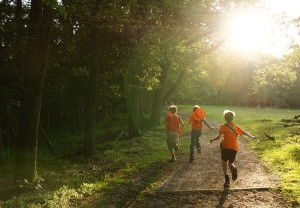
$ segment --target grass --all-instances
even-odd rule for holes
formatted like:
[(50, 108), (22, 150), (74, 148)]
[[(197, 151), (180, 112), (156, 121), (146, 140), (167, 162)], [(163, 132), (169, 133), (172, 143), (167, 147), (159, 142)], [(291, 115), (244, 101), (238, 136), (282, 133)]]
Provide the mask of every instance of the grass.
[[(119, 128), (110, 128), (111, 124), (110, 121), (106, 121), (107, 129), (100, 124), (97, 130), (97, 153), (94, 159), (89, 160), (85, 160), (82, 155), (83, 141), (83, 133), (80, 132), (76, 135), (70, 135), (63, 130), (56, 131), (51, 136), (56, 155), (49, 154), (46, 145), (41, 141), (39, 145), (38, 166), (38, 172), (40, 179), (39, 183), (32, 184), (25, 182), (21, 182), (17, 188), (18, 195), (14, 191), (6, 200), (0, 201), (0, 207), (12, 208), (21, 207), (60, 207), (64, 208), (71, 207), (88, 207), (97, 201), (96, 207), (101, 207), (110, 206), (107, 201), (106, 198), (122, 186), (129, 186), (139, 180), (143, 180), (147, 183), (151, 183), (157, 179), (151, 175), (144, 178), (143, 177), (154, 170), (159, 170), (168, 162), (169, 154), (165, 140), (165, 135), (163, 126), (158, 127), (146, 130), (143, 130), (143, 135), (138, 138), (130, 139), (123, 137), (116, 139), (122, 131), (126, 132), (127, 124), (126, 120), (122, 118), (121, 125), (118, 123)], [(13, 158), (0, 168), (0, 190), (4, 189), (1, 185), (5, 186), (9, 185), (13, 187)], [(128, 193), (124, 192), (124, 195), (132, 194), (129, 190)], [(3, 183), (10, 180), (11, 184)]]
[[(109, 196), (125, 187), (121, 194), (127, 195), (127, 199), (139, 197), (138, 193), (146, 188), (154, 191), (157, 187), (156, 183), (160, 178), (159, 173), (165, 165), (172, 165), (167, 162), (169, 154), (165, 140), (164, 126), (142, 130), (143, 135), (139, 138), (129, 139), (123, 137), (116, 139), (122, 130), (126, 132), (127, 124), (126, 119), (122, 118), (118, 127), (111, 128), (113, 121), (107, 121), (99, 125), (97, 129), (97, 155), (92, 160), (85, 160), (82, 155), (83, 141), (83, 132), (71, 136), (64, 130), (54, 132), (51, 136), (56, 155), (50, 155), (42, 139), (39, 144), (38, 171), (41, 179), (38, 184), (30, 184), (24, 183), (19, 185), (17, 195), (14, 191), (10, 197), (0, 203), (0, 207), (29, 207), (33, 208), (42, 207), (111, 207)], [(207, 113), (206, 119), (215, 121), (220, 124), (224, 122), (223, 117), (223, 110), (228, 109), (236, 112), (235, 122), (242, 128), (260, 137), (259, 143), (250, 141), (251, 148), (255, 150), (262, 159), (268, 163), (270, 167), (274, 168), (282, 178), (283, 190), (284, 195), (300, 202), (300, 133), (299, 126), (284, 128), (281, 119), (290, 117), (299, 114), (298, 110), (278, 109), (267, 109), (263, 108), (257, 109), (250, 108), (215, 106), (202, 106)], [(7, 180), (12, 182), (13, 162), (12, 158), (5, 166), (0, 167), (0, 185), (8, 185)], [(188, 154), (189, 148), (189, 139), (182, 139), (181, 143), (180, 154)], [(191, 115), (192, 106), (178, 106), (178, 113), (184, 115)], [(263, 134), (267, 133), (276, 137), (276, 142), (269, 141)], [(188, 117), (185, 117), (185, 132), (189, 131)]]
[[(275, 170), (282, 180), (282, 190), (284, 195), (296, 201), (300, 204), (300, 126), (298, 125), (288, 127), (284, 127), (283, 124), (282, 119), (288, 119), (296, 115), (300, 114), (300, 110), (288, 109), (253, 108), (232, 107), (216, 106), (203, 106), (207, 113), (207, 119), (211, 119), (221, 124), (224, 123), (223, 116), (223, 111), (226, 109), (232, 110), (236, 113), (235, 122), (237, 124), (243, 129), (259, 137), (259, 142), (249, 142), (251, 148), (255, 150), (262, 160), (266, 161), (269, 166)], [(264, 134), (265, 133), (276, 137), (275, 142), (268, 140)]]

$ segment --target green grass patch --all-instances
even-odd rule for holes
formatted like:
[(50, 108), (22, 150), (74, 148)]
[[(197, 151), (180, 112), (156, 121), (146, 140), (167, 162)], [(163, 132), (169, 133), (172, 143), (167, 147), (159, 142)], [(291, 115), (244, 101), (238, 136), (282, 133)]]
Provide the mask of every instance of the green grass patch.
[[(99, 123), (97, 127), (96, 148), (96, 157), (87, 161), (83, 157), (84, 133), (79, 131), (76, 135), (71, 135), (65, 130), (57, 131), (50, 135), (56, 154), (51, 156), (43, 140), (39, 143), (38, 172), (41, 178), (39, 185), (35, 184), (23, 191), (17, 196), (8, 200), (0, 202), (0, 207), (60, 207), (64, 208), (71, 207), (89, 207), (88, 202), (93, 202), (96, 196), (100, 208), (102, 201), (106, 206), (105, 196), (113, 194), (120, 187), (134, 184), (142, 174), (150, 173), (147, 177), (143, 178), (148, 190), (156, 190), (160, 176), (150, 171), (157, 170), (166, 165), (172, 165), (167, 162), (170, 156), (166, 143), (166, 136), (163, 125), (142, 130), (142, 134), (139, 138), (129, 139), (125, 137), (117, 138), (121, 132), (127, 132), (127, 121), (125, 116), (117, 124), (112, 120)], [(206, 118), (220, 124), (224, 123), (223, 112), (226, 108), (236, 112), (235, 122), (243, 129), (259, 136), (259, 142), (249, 142), (250, 145), (269, 166), (275, 169), (282, 179), (283, 193), (287, 196), (300, 202), (300, 133), (299, 126), (283, 127), (282, 120), (299, 114), (299, 110), (279, 109), (259, 109), (222, 106), (202, 106), (207, 114)], [(12, 180), (13, 158), (4, 166), (0, 167), (0, 182)], [(188, 120), (192, 112), (193, 105), (178, 106), (178, 115), (184, 115), (185, 133), (190, 131)], [(190, 140), (185, 135), (180, 141), (179, 155), (188, 154)], [(263, 133), (269, 134), (276, 137), (275, 142), (268, 140)], [(135, 197), (142, 197), (141, 194)], [(166, 115), (164, 111), (162, 117)]]

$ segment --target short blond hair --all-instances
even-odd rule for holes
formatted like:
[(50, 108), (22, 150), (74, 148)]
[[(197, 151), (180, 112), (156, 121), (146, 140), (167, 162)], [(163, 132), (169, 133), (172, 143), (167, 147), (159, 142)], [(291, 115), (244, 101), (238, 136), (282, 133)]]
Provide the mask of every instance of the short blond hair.
[(224, 118), (226, 122), (232, 122), (235, 116), (235, 112), (229, 110), (225, 110), (224, 113)]
[(177, 107), (175, 105), (171, 105), (169, 108), (169, 111), (173, 113), (176, 113), (177, 111)]
[(194, 112), (201, 107), (199, 105), (195, 105), (193, 108), (193, 112)]

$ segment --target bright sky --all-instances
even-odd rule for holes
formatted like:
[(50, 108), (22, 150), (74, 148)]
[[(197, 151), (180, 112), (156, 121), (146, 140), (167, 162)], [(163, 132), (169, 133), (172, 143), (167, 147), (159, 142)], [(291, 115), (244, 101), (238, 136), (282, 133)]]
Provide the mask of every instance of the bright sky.
[(298, 17), (300, 17), (300, 0), (265, 0), (266, 8), (262, 10), (243, 11), (234, 15), (227, 25), (229, 33), (228, 40), (229, 47), (242, 53), (250, 55), (257, 52), (271, 54), (275, 56), (280, 57), (287, 51), (288, 47), (293, 40), (300, 44), (300, 31), (294, 26), (290, 24), (283, 26), (281, 23), (283, 20), (281, 15), (285, 15), (287, 19), (286, 20)]
[(291, 17), (295, 18), (300, 16), (300, 1), (298, 0), (264, 0), (266, 4), (266, 6), (270, 8), (271, 12), (276, 13), (285, 12)]

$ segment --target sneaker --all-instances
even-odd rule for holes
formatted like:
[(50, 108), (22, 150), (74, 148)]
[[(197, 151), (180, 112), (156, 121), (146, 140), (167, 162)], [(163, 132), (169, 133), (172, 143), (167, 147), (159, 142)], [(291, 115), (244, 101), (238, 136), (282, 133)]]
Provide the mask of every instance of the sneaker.
[(195, 158), (194, 157), (190, 157), (190, 158), (189, 162), (193, 162)]
[(170, 157), (169, 162), (176, 162), (177, 159), (175, 158), (171, 158)]
[(232, 165), (230, 166), (232, 175), (232, 180), (235, 181), (238, 177), (237, 172), (237, 168), (234, 166)]
[(201, 153), (201, 151), (202, 153), (201, 148), (199, 148), (197, 149), (198, 153)]

